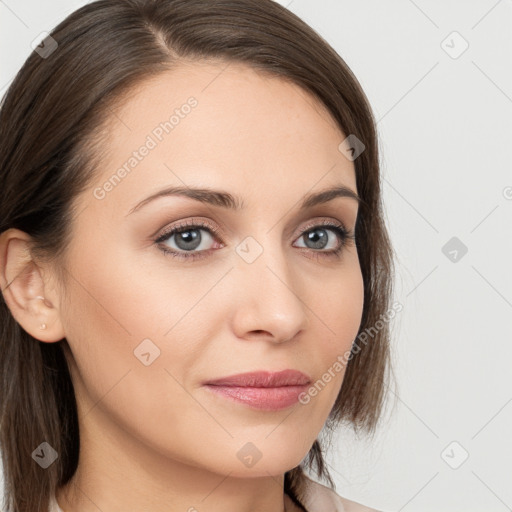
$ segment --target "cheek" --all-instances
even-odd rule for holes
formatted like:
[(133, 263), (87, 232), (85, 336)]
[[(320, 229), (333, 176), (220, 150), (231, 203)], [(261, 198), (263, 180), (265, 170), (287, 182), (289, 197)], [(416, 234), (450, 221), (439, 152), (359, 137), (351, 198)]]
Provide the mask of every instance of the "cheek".
[(312, 310), (317, 318), (315, 330), (317, 334), (311, 333), (316, 342), (320, 373), (312, 391), (311, 398), (317, 397), (319, 406), (325, 415), (330, 411), (342, 385), (351, 348), (359, 330), (362, 316), (364, 301), (364, 284), (359, 265), (353, 265), (344, 269), (340, 274), (339, 280), (331, 280), (323, 287), (324, 292), (316, 297)]
[(315, 294), (315, 299), (313, 311), (318, 318), (325, 334), (326, 345), (324, 352), (332, 357), (332, 351), (344, 350), (350, 347), (358, 332), (362, 316), (364, 301), (364, 283), (358, 260), (356, 256), (340, 271), (336, 278), (323, 279), (322, 293)]
[[(198, 349), (192, 343), (194, 331), (186, 315), (187, 304), (158, 295), (158, 290), (169, 288), (146, 280), (143, 273), (127, 274), (127, 269), (120, 265), (115, 268), (88, 271), (78, 277), (82, 285), (75, 282), (71, 289), (70, 302), (65, 313), (66, 335), (72, 352), (71, 367), (80, 415), (84, 428), (94, 436), (93, 424), (102, 425), (107, 421), (127, 429), (136, 437), (162, 451), (168, 450), (175, 454), (179, 453), (192, 431), (197, 431), (196, 438), (201, 438), (199, 426), (205, 424), (205, 412), (181, 383), (187, 382), (187, 368), (193, 368)], [(172, 301), (174, 311), (168, 311)], [(153, 287), (154, 293), (147, 292)]]
[[(105, 246), (100, 257), (84, 248), (80, 258), (75, 260), (75, 267), (70, 269), (69, 300), (63, 313), (66, 334), (79, 375), (77, 382), (82, 383), (92, 404), (102, 399), (100, 404), (109, 403), (101, 398), (107, 394), (116, 397), (111, 406), (122, 415), (136, 406), (150, 415), (161, 408), (163, 403), (171, 403), (184, 392), (179, 384), (187, 381), (186, 368), (193, 368), (202, 347), (201, 342), (209, 338), (199, 333), (203, 325), (209, 322), (207, 315), (215, 312), (204, 311), (198, 301), (209, 290), (204, 282), (196, 287), (187, 286), (188, 282), (177, 274), (175, 279), (168, 275), (169, 283), (162, 282), (162, 275), (133, 258), (114, 253), (111, 246)], [(202, 311), (202, 322), (197, 322), (197, 311)], [(132, 419), (140, 418), (137, 414)]]

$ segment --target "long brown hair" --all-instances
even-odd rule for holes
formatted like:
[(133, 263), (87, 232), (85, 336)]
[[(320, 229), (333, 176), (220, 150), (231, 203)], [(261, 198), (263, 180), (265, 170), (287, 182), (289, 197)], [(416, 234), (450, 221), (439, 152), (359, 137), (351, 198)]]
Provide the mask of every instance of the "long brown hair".
[[(345, 135), (353, 135), (365, 145), (365, 149), (354, 161), (360, 204), (355, 233), (364, 286), (364, 308), (359, 334), (374, 326), (389, 309), (392, 290), (392, 250), (383, 217), (376, 125), (367, 99), (359, 83), (343, 59), (306, 23), (273, 0), (97, 0), (73, 12), (52, 31), (43, 56), (40, 51), (32, 52), (12, 82), (0, 106), (0, 233), (14, 227), (31, 235), (31, 255), (55, 263), (60, 262), (71, 238), (72, 201), (94, 182), (98, 159), (103, 151), (100, 134), (115, 101), (149, 77), (179, 65), (180, 59), (215, 59), (245, 63), (262, 72), (291, 81), (318, 98), (325, 105)], [(43, 343), (26, 333), (14, 319), (2, 296), (0, 303), (0, 432), (7, 512), (47, 512), (51, 494), (71, 479), (77, 467), (79, 450), (79, 429), (74, 391), (63, 350), (68, 342)], [(357, 345), (348, 362), (342, 387), (327, 422), (332, 427), (343, 422), (372, 435), (382, 413), (390, 361), (389, 330), (386, 322), (367, 343)], [(335, 488), (323, 458), (321, 442), (317, 439), (300, 465), (285, 473), (285, 490), (299, 504), (304, 493), (305, 469), (316, 467), (316, 474)], [(30, 456), (44, 439), (58, 452), (58, 460), (44, 470)]]

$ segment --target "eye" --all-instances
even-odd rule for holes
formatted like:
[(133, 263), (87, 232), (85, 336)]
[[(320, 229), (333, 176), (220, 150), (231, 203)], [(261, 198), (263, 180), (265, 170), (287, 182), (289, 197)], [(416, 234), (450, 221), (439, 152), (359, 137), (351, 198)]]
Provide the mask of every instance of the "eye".
[[(174, 242), (178, 249), (170, 249), (165, 244), (161, 249), (165, 254), (184, 259), (195, 259), (203, 257), (208, 250), (200, 245), (205, 245), (204, 238), (207, 246), (209, 242), (208, 239), (212, 239), (212, 234), (219, 234), (218, 230), (208, 224), (198, 221), (190, 221), (176, 226), (172, 228), (157, 239), (155, 242), (158, 243), (175, 238)], [(199, 248), (203, 249), (195, 253), (191, 253)], [(207, 233), (206, 237), (202, 236), (200, 232)]]
[(324, 225), (320, 225), (303, 231), (299, 239), (305, 239), (307, 244), (310, 244), (309, 247), (306, 245), (307, 248), (320, 249), (325, 249), (329, 242), (334, 242), (336, 249), (340, 244), (336, 240), (337, 237), (344, 237), (345, 233), (338, 228), (328, 228)]
[[(310, 225), (303, 229), (299, 239), (305, 239), (306, 248), (312, 249), (315, 258), (324, 257), (340, 257), (342, 251), (351, 241), (355, 241), (354, 233), (349, 230), (341, 223), (330, 221), (326, 221), (323, 223)], [(329, 250), (324, 250), (329, 243), (334, 243), (334, 248)], [(322, 249), (320, 251), (315, 249)]]
[[(157, 245), (174, 238), (175, 249), (166, 244), (158, 246), (167, 255), (192, 261), (199, 258), (207, 257), (210, 251), (208, 247), (215, 238), (219, 236), (220, 231), (214, 227), (201, 221), (189, 221), (173, 227), (160, 236), (154, 241)], [(354, 234), (345, 228), (342, 223), (327, 221), (323, 223), (309, 225), (301, 231), (298, 240), (304, 239), (306, 245), (299, 248), (315, 253), (315, 257), (339, 257), (343, 248), (349, 244), (350, 240), (355, 240)], [(326, 246), (334, 244), (334, 249), (325, 250)], [(206, 236), (200, 234), (206, 232)]]

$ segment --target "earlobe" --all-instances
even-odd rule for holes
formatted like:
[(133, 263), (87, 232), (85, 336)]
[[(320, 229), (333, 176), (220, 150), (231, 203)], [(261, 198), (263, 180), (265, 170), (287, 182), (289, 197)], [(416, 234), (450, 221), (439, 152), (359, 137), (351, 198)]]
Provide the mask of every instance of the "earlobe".
[(30, 236), (22, 231), (15, 229), (10, 229), (0, 234), (0, 282), (4, 299), (14, 318), (21, 327), (32, 336), (40, 341), (49, 342), (59, 341), (65, 336), (60, 319), (59, 312), (54, 305), (59, 302), (53, 297), (54, 291), (44, 279), (39, 267), (32, 258), (29, 249)]

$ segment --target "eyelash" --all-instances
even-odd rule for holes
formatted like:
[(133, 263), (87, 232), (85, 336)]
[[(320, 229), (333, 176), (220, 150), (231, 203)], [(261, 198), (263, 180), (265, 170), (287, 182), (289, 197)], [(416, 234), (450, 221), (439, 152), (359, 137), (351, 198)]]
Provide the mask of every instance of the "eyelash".
[[(348, 245), (350, 241), (355, 241), (355, 236), (353, 232), (346, 229), (342, 223), (337, 223), (330, 221), (325, 222), (308, 226), (301, 232), (298, 238), (315, 229), (327, 227), (338, 235), (341, 240), (339, 247), (335, 249), (326, 251), (310, 249), (315, 254), (315, 258), (328, 257), (335, 257), (339, 258), (343, 249)], [(158, 237), (154, 242), (158, 244), (168, 239), (175, 234), (179, 234), (190, 230), (194, 230), (200, 228), (204, 229), (217, 237), (221, 234), (220, 230), (208, 224), (201, 221), (188, 221), (179, 225), (173, 227)], [(181, 252), (161, 246), (160, 249), (164, 254), (181, 259), (192, 261), (206, 257), (209, 251), (197, 251), (199, 252), (185, 251)]]

